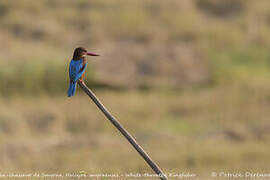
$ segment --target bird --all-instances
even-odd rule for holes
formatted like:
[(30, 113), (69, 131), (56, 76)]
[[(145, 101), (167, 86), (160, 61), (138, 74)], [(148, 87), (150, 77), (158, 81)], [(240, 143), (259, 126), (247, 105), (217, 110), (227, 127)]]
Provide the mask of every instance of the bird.
[(74, 50), (74, 51), (72, 60), (70, 61), (69, 68), (69, 80), (70, 78), (69, 84), (69, 88), (67, 93), (68, 97), (71, 97), (75, 95), (77, 82), (78, 80), (82, 82), (84, 77), (87, 65), (86, 58), (87, 54), (89, 56), (100, 56), (97, 54), (86, 51), (88, 50), (82, 47), (79, 47)]

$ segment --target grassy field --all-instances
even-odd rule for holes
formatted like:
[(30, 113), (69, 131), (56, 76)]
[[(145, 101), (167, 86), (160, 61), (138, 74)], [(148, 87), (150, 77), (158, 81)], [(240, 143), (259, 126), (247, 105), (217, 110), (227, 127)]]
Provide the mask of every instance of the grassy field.
[(258, 73), (265, 73), (261, 76), (269, 75), (269, 51), (270, 39), (268, 35), (270, 31), (268, 1), (262, 0), (257, 2), (241, 0), (218, 1), (214, 0), (189, 0), (164, 2), (160, 0), (135, 1), (114, 1), (108, 2), (104, 0), (87, 1), (76, 1), (70, 0), (64, 1), (42, 0), (44, 1), (23, 0), (19, 1), (1, 1), (0, 6), (0, 31), (2, 35), (0, 39), (1, 43), (0, 48), (0, 74), (1, 82), (9, 81), (12, 85), (0, 85), (0, 91), (5, 94), (16, 91), (16, 88), (20, 88), (22, 92), (35, 93), (47, 92), (52, 93), (59, 93), (66, 89), (66, 74), (68, 62), (71, 58), (74, 47), (83, 46), (102, 55), (98, 58), (92, 58), (88, 71), (88, 80), (95, 86), (105, 86), (121, 88), (138, 88), (142, 87), (153, 88), (183, 88), (195, 86), (207, 86), (217, 83), (221, 80), (238, 80), (242, 82), (244, 78), (248, 80)]
[[(211, 171), (227, 171), (231, 172), (248, 171), (262, 172), (266, 171), (270, 162), (269, 150), (270, 128), (268, 120), (269, 114), (268, 108), (269, 100), (269, 90), (261, 90), (244, 87), (233, 86), (213, 89), (177, 91), (151, 91), (141, 92), (136, 91), (120, 92), (100, 91), (96, 92), (101, 99), (126, 128), (135, 136), (137, 140), (167, 173), (191, 172), (205, 178), (210, 177)], [(128, 143), (103, 116), (88, 99), (81, 95), (71, 99), (65, 99), (59, 96), (55, 97), (45, 96), (25, 98), (15, 96), (8, 99), (2, 98), (0, 106), (1, 112), (1, 134), (0, 138), (1, 144), (0, 152), (5, 155), (0, 158), (0, 168), (7, 172), (29, 172), (64, 173), (69, 172), (77, 173), (83, 170), (88, 173), (152, 173), (149, 168)], [(248, 89), (243, 94), (243, 88)]]
[(148, 173), (152, 172), (128, 143), (115, 129), (80, 90), (73, 99), (66, 98), (68, 84), (67, 69), (74, 47), (83, 46), (103, 56), (89, 60), (86, 78), (87, 85), (93, 89), (108, 108), (131, 133), (166, 173), (175, 173), (188, 172), (197, 174), (201, 179), (209, 179), (212, 171), (239, 172), (249, 171), (267, 173), (270, 160), (269, 150), (270, 130), (269, 118), (270, 90), (270, 24), (269, 1), (265, 0), (252, 1), (248, 0), (173, 0), (167, 1), (157, 0), (135, 1), (114, 0), (110, 1), (100, 0), (89, 1), (77, 0), (43, 0), (39, 1), (27, 0), (18, 1), (0, 1), (0, 152), (0, 173), (12, 172), (25, 173), (41, 172), (48, 173), (76, 173), (83, 171), (90, 173)]

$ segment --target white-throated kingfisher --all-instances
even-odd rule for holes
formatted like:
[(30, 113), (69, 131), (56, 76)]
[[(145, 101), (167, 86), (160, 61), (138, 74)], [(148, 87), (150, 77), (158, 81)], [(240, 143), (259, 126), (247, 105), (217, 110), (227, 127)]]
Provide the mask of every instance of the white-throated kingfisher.
[(74, 50), (73, 57), (69, 65), (69, 74), (70, 82), (68, 92), (68, 97), (74, 96), (76, 91), (76, 85), (78, 80), (83, 82), (83, 78), (85, 74), (86, 66), (87, 68), (86, 56), (99, 56), (99, 55), (94, 53), (88, 52), (85, 48), (81, 47), (79, 47)]

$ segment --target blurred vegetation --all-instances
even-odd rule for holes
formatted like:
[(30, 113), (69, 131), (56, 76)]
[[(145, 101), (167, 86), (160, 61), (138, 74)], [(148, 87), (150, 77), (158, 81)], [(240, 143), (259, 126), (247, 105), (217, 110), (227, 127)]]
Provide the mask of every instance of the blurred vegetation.
[(171, 1), (167, 2), (150, 0), (144, 1), (74, 1), (70, 0), (64, 1), (43, 0), (43, 1), (24, 0), (20, 1), (0, 1), (0, 29), (1, 35), (0, 66), (1, 80), (5, 79), (9, 85), (1, 85), (0, 89), (1, 93), (13, 92), (17, 88), (21, 88), (20, 92), (37, 93), (43, 92), (58, 93), (66, 89), (68, 83), (66, 70), (74, 47), (81, 45), (102, 54), (101, 58), (93, 58), (87, 78), (93, 86), (103, 85), (122, 88), (155, 87), (180, 88), (184, 87), (205, 86), (228, 82), (232, 80), (242, 82), (251, 78), (259, 78), (268, 76), (269, 68), (268, 62), (270, 39), (268, 35), (270, 31), (268, 1), (262, 0), (257, 2), (242, 0), (219, 1), (215, 0)]
[[(97, 95), (145, 149), (160, 166), (167, 172), (177, 173), (184, 172), (196, 173), (201, 178), (207, 178), (212, 171), (233, 172), (258, 171), (263, 172), (268, 170), (268, 166), (270, 162), (269, 149), (270, 131), (268, 106), (270, 98), (269, 90), (253, 89), (246, 88), (245, 91), (237, 86), (225, 87), (213, 90), (206, 89), (198, 91), (169, 91), (165, 92), (153, 91), (146, 92), (130, 91), (119, 92), (103, 90), (97, 92)], [(76, 96), (71, 99), (65, 100), (61, 97), (26, 97), (14, 96), (9, 98), (0, 98), (0, 153), (5, 155), (0, 157), (0, 167), (3, 172), (38, 172), (55, 173), (78, 172), (83, 170), (88, 173), (139, 173), (152, 172), (124, 138), (112, 126), (89, 100), (83, 96)]]
[(83, 170), (94, 173), (103, 172), (151, 172), (123, 138), (116, 136), (116, 132), (85, 96), (78, 94), (70, 100), (66, 98), (68, 83), (68, 65), (75, 47), (82, 46), (103, 56), (96, 58), (89, 58), (86, 80), (89, 86), (98, 89), (97, 94), (113, 113), (136, 138), (166, 172), (193, 172), (208, 177), (212, 171), (267, 171), (270, 162), (269, 143), (270, 65), (270, 2), (266, 0), (171, 0), (167, 1), (157, 0), (134, 1), (128, 0), (95, 0), (91, 1), (79, 0), (22, 0), (18, 1), (0, 1), (0, 143), (0, 153), (5, 155), (0, 157), (0, 168), (6, 171), (29, 172), (43, 171), (50, 172), (77, 172)]

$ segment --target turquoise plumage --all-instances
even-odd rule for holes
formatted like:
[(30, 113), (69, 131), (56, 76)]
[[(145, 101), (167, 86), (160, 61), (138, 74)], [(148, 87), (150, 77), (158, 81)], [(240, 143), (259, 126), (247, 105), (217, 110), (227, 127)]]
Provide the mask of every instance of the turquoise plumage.
[(68, 97), (74, 96), (76, 91), (76, 86), (77, 82), (81, 76), (82, 76), (86, 69), (87, 65), (86, 63), (84, 66), (83, 61), (83, 59), (78, 59), (80, 60), (71, 60), (69, 67), (69, 73), (70, 83), (68, 91)]

